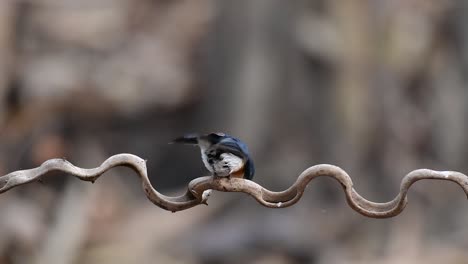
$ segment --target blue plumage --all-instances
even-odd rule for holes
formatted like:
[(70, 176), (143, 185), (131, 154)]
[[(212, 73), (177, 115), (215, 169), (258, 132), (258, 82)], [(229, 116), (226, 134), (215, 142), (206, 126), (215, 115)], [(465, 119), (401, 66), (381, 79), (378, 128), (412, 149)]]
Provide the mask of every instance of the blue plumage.
[(242, 177), (250, 180), (253, 178), (255, 171), (254, 164), (250, 155), (247, 145), (239, 139), (223, 133), (212, 133), (204, 135), (190, 134), (175, 139), (172, 143), (181, 143), (198, 145), (201, 150), (202, 159), (206, 168), (216, 176), (223, 177)]

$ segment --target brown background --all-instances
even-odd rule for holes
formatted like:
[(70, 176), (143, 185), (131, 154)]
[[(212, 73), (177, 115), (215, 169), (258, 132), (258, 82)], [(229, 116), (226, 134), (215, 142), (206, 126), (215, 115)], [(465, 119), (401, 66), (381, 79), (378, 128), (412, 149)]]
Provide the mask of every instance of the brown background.
[[(349, 172), (358, 191), (367, 198), (376, 201), (388, 201), (396, 195), (401, 178), (412, 169), (423, 168), (468, 172), (466, 125), (468, 110), (468, 2), (464, 0), (443, 1), (435, 0), (235, 0), (98, 0), (1, 0), (0, 8), (0, 173), (38, 166), (48, 158), (65, 157), (78, 166), (94, 167), (112, 154), (129, 152), (147, 159), (152, 182), (164, 194), (180, 194), (191, 179), (206, 174), (196, 149), (184, 146), (166, 145), (172, 138), (188, 132), (224, 131), (241, 138), (249, 145), (257, 167), (255, 181), (273, 190), (286, 189), (305, 168), (320, 163), (336, 164)], [(145, 197), (135, 176), (129, 169), (114, 169), (92, 185), (65, 175), (55, 175), (45, 178), (43, 183), (34, 183), (11, 190), (0, 197), (0, 263), (279, 263), (466, 263), (468, 258), (468, 204), (462, 191), (453, 183), (420, 181), (410, 192), (408, 208), (396, 218), (383, 220), (367, 219), (348, 208), (339, 186), (330, 179), (318, 179), (311, 184), (302, 200), (293, 207), (279, 210), (263, 208), (247, 195), (214, 193), (207, 207), (201, 206), (173, 214), (152, 205)]]

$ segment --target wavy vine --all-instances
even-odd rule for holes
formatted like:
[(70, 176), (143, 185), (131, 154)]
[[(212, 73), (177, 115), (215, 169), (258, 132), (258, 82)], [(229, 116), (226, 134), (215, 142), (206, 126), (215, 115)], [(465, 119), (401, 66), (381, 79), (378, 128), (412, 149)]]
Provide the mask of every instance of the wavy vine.
[(364, 198), (355, 191), (350, 176), (343, 170), (337, 166), (325, 164), (316, 165), (306, 169), (288, 189), (278, 192), (271, 191), (252, 181), (238, 178), (220, 178), (209, 176), (196, 178), (189, 183), (187, 191), (181, 196), (173, 197), (164, 195), (155, 190), (149, 180), (146, 165), (146, 161), (137, 156), (130, 154), (118, 154), (108, 158), (99, 167), (88, 169), (78, 167), (63, 159), (52, 159), (45, 162), (37, 168), (15, 171), (0, 177), (0, 194), (13, 188), (39, 179), (47, 173), (55, 171), (71, 174), (84, 181), (94, 182), (98, 178), (113, 167), (124, 166), (131, 168), (136, 172), (142, 182), (142, 186), (148, 199), (161, 208), (174, 212), (184, 210), (200, 204), (207, 204), (207, 200), (211, 190), (226, 192), (241, 192), (249, 194), (258, 201), (261, 205), (272, 208), (282, 208), (290, 206), (298, 202), (302, 196), (307, 185), (314, 179), (321, 176), (330, 177), (338, 181), (341, 185), (345, 193), (347, 202), (352, 209), (365, 216), (375, 218), (387, 218), (395, 216), (403, 211), (407, 203), (407, 193), (412, 184), (419, 180), (428, 179), (451, 181), (461, 186), (468, 198), (468, 175), (453, 171), (437, 171), (426, 169), (415, 170), (406, 175), (402, 180), (399, 194), (391, 201), (384, 203), (375, 203)]

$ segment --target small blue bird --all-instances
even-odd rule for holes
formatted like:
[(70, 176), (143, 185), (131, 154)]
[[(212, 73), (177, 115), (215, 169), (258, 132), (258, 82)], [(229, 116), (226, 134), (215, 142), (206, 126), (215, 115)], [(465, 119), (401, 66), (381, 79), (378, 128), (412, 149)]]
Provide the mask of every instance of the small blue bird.
[(202, 159), (205, 166), (214, 176), (221, 177), (234, 177), (243, 178), (251, 180), (253, 178), (255, 171), (253, 162), (251, 158), (246, 144), (238, 139), (223, 133), (212, 133), (203, 135), (193, 134), (186, 135), (175, 139), (172, 143), (178, 143), (198, 145), (200, 147)]

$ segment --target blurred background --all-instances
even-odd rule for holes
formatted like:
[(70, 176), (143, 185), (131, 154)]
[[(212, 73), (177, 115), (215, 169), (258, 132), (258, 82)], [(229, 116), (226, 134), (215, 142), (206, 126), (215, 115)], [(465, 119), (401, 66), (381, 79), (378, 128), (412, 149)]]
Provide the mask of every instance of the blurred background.
[[(468, 1), (408, 0), (197, 0), (2, 0), (0, 6), (0, 173), (34, 167), (50, 158), (63, 157), (81, 167), (96, 167), (110, 155), (129, 152), (147, 159), (152, 183), (158, 191), (170, 195), (182, 194), (191, 179), (207, 174), (196, 148), (166, 144), (173, 138), (189, 132), (223, 131), (243, 139), (250, 147), (257, 169), (255, 181), (271, 190), (282, 190), (290, 186), (304, 169), (315, 164), (328, 163), (340, 166), (352, 176), (357, 191), (372, 201), (387, 202), (397, 194), (401, 178), (412, 169), (423, 168), (468, 172), (466, 122), (468, 110)], [(408, 208), (398, 217), (381, 220), (365, 218), (347, 207), (340, 185), (330, 179), (320, 178), (312, 182), (301, 201), (292, 207), (279, 210), (264, 208), (246, 194), (214, 193), (208, 205), (174, 213), (160, 209), (147, 200), (132, 170), (119, 167), (107, 173), (93, 185), (60, 173), (14, 189), (0, 196), (0, 264), (21, 263), (198, 263), (202, 264), (231, 263), (468, 263), (468, 204), (462, 190), (453, 183), (428, 181), (419, 182), (411, 189)]]

